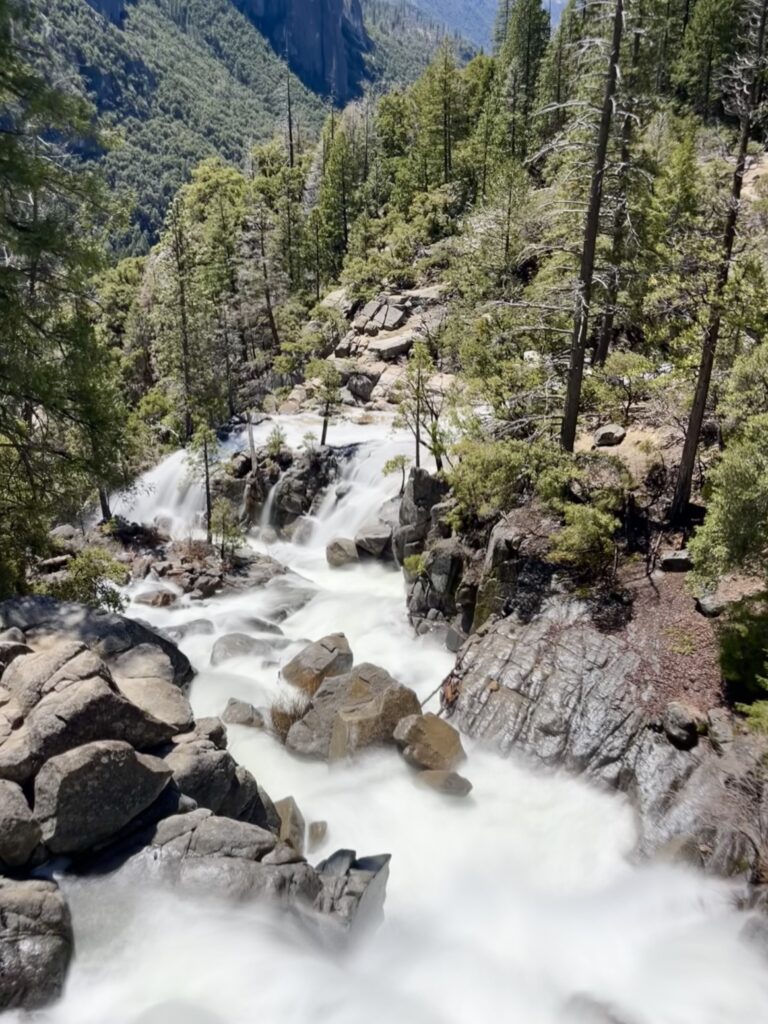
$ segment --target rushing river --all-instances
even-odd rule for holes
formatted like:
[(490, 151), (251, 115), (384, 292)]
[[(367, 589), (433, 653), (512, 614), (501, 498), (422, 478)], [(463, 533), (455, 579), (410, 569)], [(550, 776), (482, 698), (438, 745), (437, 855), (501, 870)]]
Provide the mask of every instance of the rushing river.
[[(333, 768), (292, 758), (267, 732), (229, 726), (230, 749), (276, 799), (293, 794), (308, 821), (327, 820), (328, 836), (316, 859), (342, 845), (365, 853), (393, 853), (384, 925), (345, 954), (320, 950), (282, 918), (257, 905), (233, 906), (124, 885), (118, 876), (69, 885), (78, 952), (62, 1002), (34, 1019), (47, 1024), (474, 1024), (486, 1021), (532, 1024), (759, 1024), (768, 1021), (768, 950), (762, 956), (740, 936), (747, 918), (731, 910), (731, 888), (683, 868), (629, 863), (636, 833), (632, 812), (624, 801), (567, 778), (535, 773), (530, 768), (473, 748), (464, 771), (475, 787), (468, 801), (453, 801), (415, 787), (408, 769), (394, 751), (382, 751)], [(361, 442), (346, 471), (345, 497), (330, 495), (303, 543), (251, 541), (310, 581), (316, 596), (281, 623), (286, 636), (299, 644), (336, 631), (346, 632), (357, 660), (378, 663), (427, 699), (452, 665), (452, 657), (431, 638), (417, 638), (407, 623), (401, 575), (374, 564), (330, 571), (325, 562), (325, 543), (337, 536), (349, 536), (397, 490), (398, 481), (381, 476), (384, 461), (410, 446), (385, 423), (334, 425), (332, 443)], [(247, 631), (246, 618), (271, 614), (286, 594), (279, 586), (167, 610), (134, 606), (129, 612), (164, 627), (204, 616), (214, 622), (216, 634), (189, 638), (181, 645), (198, 669), (191, 696), (197, 715), (220, 715), (231, 696), (267, 709), (281, 688), (277, 667), (249, 657), (210, 667), (210, 647), (224, 632)], [(200, 488), (185, 484), (183, 456), (173, 455), (149, 475), (124, 511), (138, 519), (170, 518), (181, 536), (200, 508)], [(318, 422), (300, 416), (282, 421), (290, 443), (296, 444)], [(292, 645), (276, 655), (284, 662), (300, 647)], [(257, 429), (257, 442), (264, 442), (270, 423)], [(594, 1016), (594, 1001), (613, 1014)]]

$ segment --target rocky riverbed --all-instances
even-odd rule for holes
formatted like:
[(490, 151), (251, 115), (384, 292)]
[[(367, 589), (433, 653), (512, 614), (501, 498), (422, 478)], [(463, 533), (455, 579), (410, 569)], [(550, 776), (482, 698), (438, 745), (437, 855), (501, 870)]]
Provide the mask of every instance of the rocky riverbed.
[[(200, 499), (164, 474), (159, 504), (140, 496), (133, 514), (149, 525), (158, 513), (178, 526), (158, 546), (126, 546), (128, 618), (68, 610), (61, 631), (61, 609), (16, 606), (11, 642), (25, 648), (9, 661), (7, 762), (13, 765), (19, 866), (6, 868), (3, 960), (21, 978), (7, 1005), (44, 1003), (58, 993), (76, 941), (63, 998), (40, 1018), (47, 1024), (238, 1024), (252, 1018), (255, 985), (266, 1018), (341, 1024), (355, 1020), (462, 1023), (500, 1010), (529, 1024), (720, 1024), (768, 1020), (768, 966), (763, 916), (737, 909), (762, 902), (765, 839), (764, 751), (723, 705), (712, 685), (687, 679), (675, 701), (662, 643), (654, 658), (637, 640), (638, 621), (606, 619), (594, 605), (569, 595), (547, 563), (545, 518), (509, 519), (487, 540), (453, 535), (443, 486), (426, 472), (413, 474), (401, 502), (380, 467), (409, 444), (386, 424), (336, 427), (339, 448), (308, 504), (290, 498), (272, 520), (266, 488), (252, 550), (224, 571), (184, 545)], [(115, 764), (138, 784), (125, 789), (144, 806), (72, 800), (70, 777), (116, 786)], [(259, 473), (237, 455), (227, 485), (238, 504)], [(293, 457), (277, 470), (285, 494), (299, 496), (307, 465)], [(283, 418), (288, 446), (295, 450), (312, 417)], [(420, 554), (420, 571), (407, 579), (408, 609), (398, 560)], [(659, 585), (672, 610), (683, 600)], [(92, 746), (99, 747), (98, 771), (90, 776)], [(256, 429), (257, 449), (272, 426), (265, 423)]]

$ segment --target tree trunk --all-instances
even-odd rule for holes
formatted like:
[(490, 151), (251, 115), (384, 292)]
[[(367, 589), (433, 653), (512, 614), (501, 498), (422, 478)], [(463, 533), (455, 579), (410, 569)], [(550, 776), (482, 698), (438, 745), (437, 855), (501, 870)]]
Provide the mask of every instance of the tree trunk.
[(624, 115), (621, 133), (620, 166), (618, 174), (618, 196), (613, 225), (613, 233), (611, 259), (611, 268), (605, 306), (594, 361), (596, 365), (603, 365), (608, 355), (613, 335), (616, 306), (620, 289), (622, 264), (624, 257), (624, 227), (627, 215), (628, 200), (627, 195), (627, 181), (631, 147), (634, 100), (632, 94), (634, 79), (639, 60), (641, 33), (639, 26), (633, 37), (632, 60), (627, 91), (627, 108)]
[(111, 507), (110, 506), (109, 495), (107, 491), (104, 487), (99, 487), (98, 491), (102, 520), (105, 521), (109, 521), (112, 517)]
[(327, 439), (327, 435), (329, 423), (329, 416), (327, 410), (326, 411), (323, 418), (323, 422), (321, 440), (321, 445), (322, 447), (326, 446)]
[(750, 113), (745, 113), (742, 120), (736, 168), (734, 173), (729, 206), (723, 237), (722, 250), (708, 322), (704, 337), (696, 387), (677, 482), (671, 517), (674, 523), (684, 519), (689, 505), (699, 440), (705, 414), (717, 346), (721, 328), (724, 295), (728, 282), (735, 238), (745, 165), (750, 123)]
[(204, 478), (206, 510), (206, 539), (209, 546), (212, 541), (212, 503), (211, 498), (210, 475), (208, 444), (207, 437), (203, 437)]
[(606, 161), (618, 74), (624, 11), (623, 0), (616, 0), (612, 41), (591, 184), (589, 203), (585, 222), (584, 239), (578, 285), (565, 408), (561, 432), (561, 445), (567, 451), (573, 451), (575, 441), (582, 387), (585, 355), (589, 324), (589, 317)]

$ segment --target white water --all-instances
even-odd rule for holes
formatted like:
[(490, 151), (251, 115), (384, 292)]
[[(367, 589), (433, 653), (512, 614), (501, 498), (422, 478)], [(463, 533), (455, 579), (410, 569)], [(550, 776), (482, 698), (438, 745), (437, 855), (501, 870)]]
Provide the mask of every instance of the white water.
[[(230, 748), (276, 799), (293, 794), (308, 820), (327, 819), (329, 836), (318, 857), (340, 846), (393, 854), (384, 925), (344, 956), (319, 949), (261, 906), (229, 906), (124, 886), (118, 877), (80, 883), (70, 888), (78, 945), (77, 957), (63, 1001), (38, 1019), (45, 1024), (439, 1024), (474, 1024), (488, 1019), (523, 1024), (603, 1024), (608, 1018), (591, 1016), (574, 998), (587, 995), (605, 1005), (621, 1024), (766, 1024), (768, 1020), (768, 964), (739, 937), (746, 919), (731, 908), (731, 888), (689, 871), (657, 865), (633, 866), (627, 860), (635, 841), (633, 814), (624, 802), (569, 779), (540, 774), (473, 748), (465, 770), (475, 786), (470, 800), (454, 802), (414, 787), (410, 771), (393, 751), (379, 752), (335, 769), (291, 758), (267, 733), (230, 727)], [(282, 624), (286, 635), (296, 641), (343, 629), (358, 659), (378, 662), (426, 699), (449, 669), (452, 658), (429, 639), (416, 639), (406, 620), (400, 575), (370, 564), (335, 572), (325, 566), (324, 544), (335, 536), (348, 536), (397, 490), (397, 481), (381, 478), (381, 465), (408, 443), (382, 424), (335, 426), (333, 442), (365, 441), (347, 470), (350, 493), (338, 503), (329, 497), (305, 545), (274, 543), (268, 551), (313, 583), (317, 596)], [(215, 636), (244, 628), (242, 618), (270, 613), (281, 600), (280, 586), (171, 610), (136, 607), (136, 614), (165, 626), (204, 616), (214, 621), (217, 635), (192, 637), (181, 645), (199, 670), (191, 695), (197, 715), (219, 714), (232, 695), (266, 708), (280, 689), (276, 667), (248, 657), (211, 669), (207, 662)], [(183, 462), (174, 455), (150, 475), (158, 485), (153, 497), (144, 493), (131, 514), (151, 521), (158, 512), (172, 517), (180, 536), (196, 507), (196, 489), (174, 492)], [(301, 416), (282, 423), (295, 444), (315, 422)]]

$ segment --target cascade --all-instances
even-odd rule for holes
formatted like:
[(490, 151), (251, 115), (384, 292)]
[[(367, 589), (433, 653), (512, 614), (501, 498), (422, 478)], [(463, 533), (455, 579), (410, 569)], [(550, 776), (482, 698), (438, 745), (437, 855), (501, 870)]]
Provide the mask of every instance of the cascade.
[[(294, 758), (265, 731), (229, 726), (230, 749), (276, 799), (294, 795), (307, 820), (327, 820), (330, 832), (316, 859), (340, 845), (393, 853), (384, 924), (343, 955), (319, 947), (262, 906), (238, 906), (126, 886), (109, 877), (69, 884), (79, 950), (63, 1001), (34, 1018), (42, 1024), (244, 1024), (256, 1019), (278, 1024), (470, 1024), (487, 1019), (536, 1024), (767, 1024), (768, 972), (758, 952), (740, 937), (747, 918), (733, 909), (731, 885), (676, 865), (631, 863), (636, 834), (633, 814), (628, 802), (561, 775), (543, 773), (467, 744), (473, 794), (456, 803), (415, 787), (406, 765), (389, 751), (369, 753), (350, 764), (330, 766)], [(372, 424), (333, 424), (331, 441), (357, 446), (344, 467), (341, 490), (332, 487), (299, 543), (254, 535), (251, 542), (290, 567), (302, 579), (174, 608), (133, 607), (130, 612), (164, 628), (205, 616), (213, 622), (213, 635), (186, 637), (180, 644), (198, 670), (191, 697), (197, 716), (218, 715), (232, 696), (266, 709), (285, 688), (277, 669), (305, 642), (336, 631), (345, 631), (357, 660), (378, 663), (427, 699), (454, 661), (431, 637), (416, 637), (406, 618), (401, 574), (369, 562), (334, 571), (325, 562), (325, 545), (336, 536), (350, 536), (398, 491), (399, 477), (382, 477), (382, 465), (395, 454), (410, 454), (410, 441), (383, 419)], [(198, 488), (185, 486), (183, 458), (178, 452), (144, 477), (130, 514), (135, 518), (171, 517), (177, 536), (194, 529), (201, 498)], [(211, 667), (209, 651), (218, 637), (272, 611), (292, 585), (313, 593), (280, 623), (288, 643), (266, 656), (237, 658)], [(309, 428), (319, 432), (316, 418), (301, 415), (280, 420), (289, 444), (297, 445)], [(256, 444), (263, 443), (273, 425), (257, 427)]]

